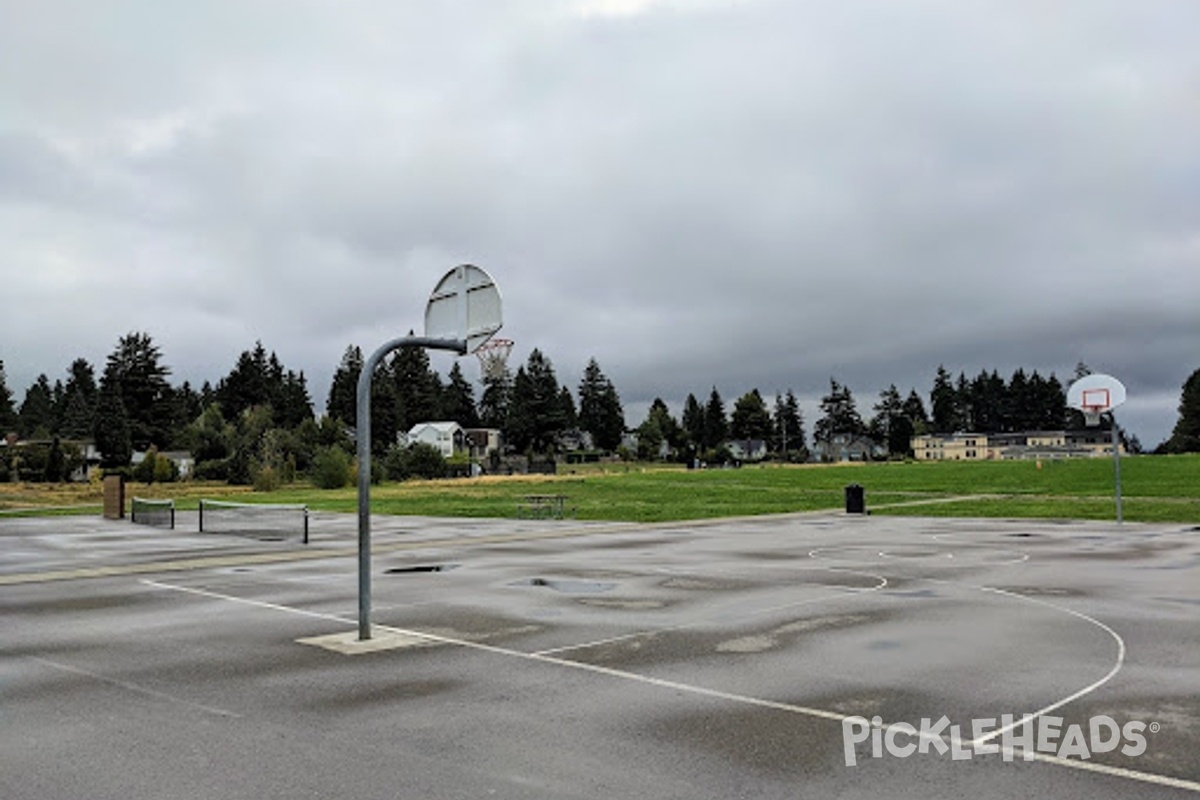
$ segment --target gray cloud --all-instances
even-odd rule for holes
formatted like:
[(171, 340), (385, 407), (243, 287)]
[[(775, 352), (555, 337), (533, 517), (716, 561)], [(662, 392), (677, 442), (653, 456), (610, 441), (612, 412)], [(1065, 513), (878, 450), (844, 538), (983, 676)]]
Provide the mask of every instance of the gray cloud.
[(419, 323), (425, 294), (445, 269), (463, 260), (487, 266), (502, 284), (518, 358), (540, 346), (570, 383), (594, 355), (635, 410), (657, 395), (676, 402), (690, 392), (796, 389), (812, 401), (835, 375), (854, 389), (865, 408), (889, 382), (926, 393), (938, 363), (954, 371), (1033, 369), (1067, 378), (1080, 358), (1129, 384), (1131, 426), (1149, 444), (1167, 435), (1200, 341), (1200, 157), (1200, 58), (1188, 34), (1200, 25), (1200, 9), (1190, 2), (774, 2), (632, 3), (625, 15), (585, 15), (571, 2), (192, 4), (129, 2), (8, 4), (0, 36), (0, 233), (4, 266), (0, 351), (18, 394), (41, 371), (58, 374), (79, 354), (99, 362), (128, 329), (150, 330), (180, 377), (217, 380), (257, 338), (309, 375), (317, 401), (346, 344), (370, 346)]

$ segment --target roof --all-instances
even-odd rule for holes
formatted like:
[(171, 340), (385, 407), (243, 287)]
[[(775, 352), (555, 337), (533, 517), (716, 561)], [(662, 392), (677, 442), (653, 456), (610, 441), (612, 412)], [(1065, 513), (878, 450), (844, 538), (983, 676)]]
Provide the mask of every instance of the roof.
[(441, 422), (425, 422), (414, 425), (408, 432), (409, 436), (414, 436), (420, 431), (431, 428), (440, 433), (452, 433), (463, 428), (457, 422), (449, 421)]

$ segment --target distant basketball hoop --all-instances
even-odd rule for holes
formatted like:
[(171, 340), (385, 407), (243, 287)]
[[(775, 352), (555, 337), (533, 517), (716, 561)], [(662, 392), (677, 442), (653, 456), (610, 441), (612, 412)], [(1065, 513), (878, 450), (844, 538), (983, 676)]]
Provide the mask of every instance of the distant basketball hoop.
[(1119, 427), (1115, 418), (1114, 409), (1126, 402), (1126, 390), (1123, 384), (1112, 376), (1101, 374), (1092, 374), (1082, 377), (1072, 383), (1067, 392), (1067, 405), (1082, 412), (1087, 427), (1100, 426), (1104, 414), (1112, 415), (1111, 444), (1114, 461), (1115, 493), (1117, 522), (1123, 522), (1123, 513), (1121, 492)]
[(1079, 379), (1070, 386), (1068, 392), (1068, 405), (1081, 411), (1086, 425), (1092, 427), (1100, 425), (1103, 414), (1108, 413), (1125, 402), (1126, 396), (1125, 387), (1116, 379), (1110, 376), (1099, 374), (1092, 374)]
[(507, 360), (514, 344), (512, 340), (500, 338), (492, 338), (480, 346), (474, 351), (480, 363), (481, 371), (481, 379), (486, 380), (493, 380), (501, 378), (507, 372)]

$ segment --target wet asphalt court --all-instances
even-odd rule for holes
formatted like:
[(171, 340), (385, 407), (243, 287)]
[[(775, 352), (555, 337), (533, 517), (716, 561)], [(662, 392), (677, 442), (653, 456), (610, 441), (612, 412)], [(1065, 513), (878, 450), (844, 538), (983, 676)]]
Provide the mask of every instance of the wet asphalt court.
[[(311, 545), (199, 534), (186, 514), (172, 532), (90, 517), (0, 520), (0, 798), (44, 798), (777, 798), (1195, 798), (1200, 794), (1200, 537), (1196, 526), (901, 518), (828, 513), (649, 526), (544, 521), (377, 518), (374, 529), (372, 652), (344, 653), (312, 641), (339, 634), (352, 643), (358, 617), (354, 517), (314, 513)], [(1144, 724), (1144, 753), (1038, 754), (1036, 760), (975, 752), (958, 760), (926, 739), (926, 753), (874, 757), (870, 738), (846, 750), (842, 719), (855, 714), (890, 726), (946, 718), (961, 729), (965, 748), (994, 742), (1004, 714), (1063, 718), (1052, 751), (1075, 723), (1085, 733), (1096, 716)], [(991, 718), (978, 737), (969, 727)]]

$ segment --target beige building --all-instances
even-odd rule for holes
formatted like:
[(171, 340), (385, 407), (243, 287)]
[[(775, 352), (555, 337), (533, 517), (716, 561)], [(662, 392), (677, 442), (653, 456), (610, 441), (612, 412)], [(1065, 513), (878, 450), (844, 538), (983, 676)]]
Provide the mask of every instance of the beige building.
[[(1030, 459), (1043, 460), (1085, 457), (1112, 456), (1111, 432), (1096, 428), (1079, 431), (1040, 431), (993, 434), (974, 433), (932, 434), (914, 436), (911, 445), (916, 461), (961, 460), (1009, 460)], [(1121, 444), (1121, 455), (1126, 453), (1125, 447)]]

